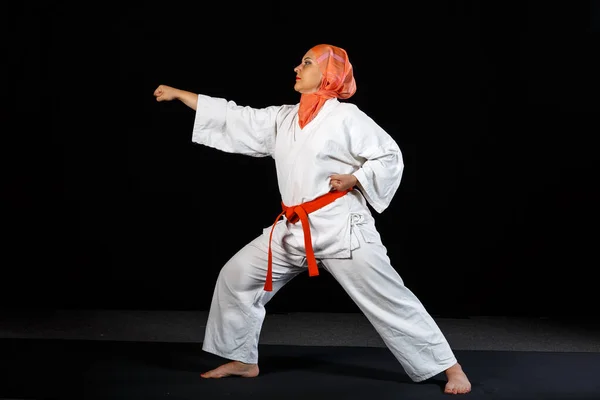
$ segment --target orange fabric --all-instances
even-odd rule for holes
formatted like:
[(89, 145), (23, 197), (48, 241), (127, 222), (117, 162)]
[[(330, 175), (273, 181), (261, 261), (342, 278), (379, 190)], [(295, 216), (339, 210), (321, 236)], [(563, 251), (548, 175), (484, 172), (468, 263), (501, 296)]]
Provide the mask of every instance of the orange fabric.
[(324, 44), (320, 44), (311, 49), (317, 58), (317, 62), (323, 76), (320, 88), (317, 92), (308, 94), (304, 93), (301, 96), (298, 114), (300, 127), (302, 128), (312, 120), (318, 113), (321, 108), (328, 99), (335, 98), (346, 99), (351, 97), (356, 91), (356, 83), (353, 74), (353, 69), (345, 50), (335, 46)]
[(271, 243), (274, 228), (279, 219), (285, 214), (286, 218), (292, 223), (301, 222), (303, 229), (308, 266), (308, 272), (310, 277), (319, 275), (318, 269), (312, 245), (308, 215), (313, 212), (331, 203), (337, 199), (345, 195), (353, 189), (351, 188), (345, 191), (332, 191), (311, 201), (295, 206), (287, 207), (282, 201), (282, 207), (283, 211), (277, 217), (272, 227), (270, 234), (268, 252), (268, 265), (266, 281), (264, 287), (265, 291), (272, 291), (272, 256)]

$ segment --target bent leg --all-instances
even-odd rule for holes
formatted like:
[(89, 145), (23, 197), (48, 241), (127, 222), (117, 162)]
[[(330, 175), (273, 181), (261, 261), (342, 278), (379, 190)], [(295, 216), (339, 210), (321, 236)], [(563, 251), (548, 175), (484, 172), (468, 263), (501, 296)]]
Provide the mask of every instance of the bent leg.
[(270, 293), (264, 290), (268, 259), (268, 236), (261, 235), (239, 250), (221, 269), (214, 290), (203, 343), (203, 350), (225, 358), (248, 364), (256, 364), (258, 360), (258, 346), (260, 333), (266, 312), (264, 307), (268, 302), (283, 286), (304, 269), (300, 268), (303, 262), (303, 257), (287, 255), (275, 242), (272, 243), (273, 265), (273, 289)]

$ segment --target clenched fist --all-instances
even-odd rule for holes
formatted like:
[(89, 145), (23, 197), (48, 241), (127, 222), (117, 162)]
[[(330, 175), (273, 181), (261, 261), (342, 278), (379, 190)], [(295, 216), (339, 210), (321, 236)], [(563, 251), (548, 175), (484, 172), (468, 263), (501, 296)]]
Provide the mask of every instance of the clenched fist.
[(351, 188), (357, 184), (357, 179), (354, 175), (348, 174), (334, 174), (329, 177), (330, 179), (330, 184), (332, 187), (332, 191), (344, 191)]
[(155, 95), (157, 101), (169, 101), (177, 99), (178, 92), (179, 90), (175, 88), (165, 85), (159, 85), (155, 91), (154, 92), (154, 97)]

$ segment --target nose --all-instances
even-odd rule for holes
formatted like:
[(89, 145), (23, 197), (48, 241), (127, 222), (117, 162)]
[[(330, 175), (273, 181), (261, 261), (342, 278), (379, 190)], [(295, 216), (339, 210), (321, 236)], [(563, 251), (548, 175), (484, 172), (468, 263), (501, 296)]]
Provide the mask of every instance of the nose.
[(301, 65), (299, 65), (295, 67), (294, 70), (295, 73), (298, 74), (300, 70)]

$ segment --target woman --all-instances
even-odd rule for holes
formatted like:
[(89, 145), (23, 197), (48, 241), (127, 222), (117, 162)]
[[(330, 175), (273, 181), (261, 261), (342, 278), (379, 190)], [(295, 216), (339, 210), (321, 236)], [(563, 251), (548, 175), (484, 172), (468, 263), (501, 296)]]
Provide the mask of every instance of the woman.
[(260, 332), (265, 315), (265, 304), (292, 278), (307, 269), (310, 276), (318, 275), (318, 265), (332, 274), (369, 320), (412, 380), (419, 382), (445, 371), (448, 380), (445, 393), (468, 393), (472, 387), (440, 329), (414, 294), (404, 286), (402, 279), (391, 265), (367, 204), (380, 213), (387, 208), (399, 186), (404, 166), (401, 151), (393, 138), (355, 105), (337, 100), (350, 98), (356, 90), (352, 66), (344, 49), (323, 43), (310, 49), (294, 69), (296, 76), (295, 90), (301, 94), (299, 104), (266, 107), (261, 109), (239, 106), (232, 101), (196, 94), (160, 84), (154, 93), (157, 101), (179, 100), (196, 111), (192, 137), (193, 142), (227, 152), (259, 157), (271, 156), (275, 160), (283, 210), (273, 225), (244, 247), (224, 265), (217, 280), (207, 322), (203, 350), (233, 361), (201, 375), (205, 378), (218, 378), (232, 375), (250, 377), (258, 376), (258, 346)]

